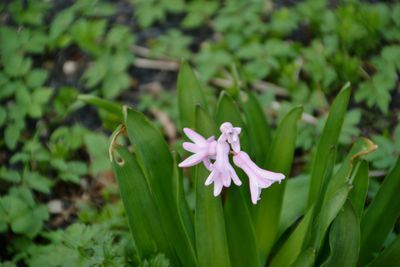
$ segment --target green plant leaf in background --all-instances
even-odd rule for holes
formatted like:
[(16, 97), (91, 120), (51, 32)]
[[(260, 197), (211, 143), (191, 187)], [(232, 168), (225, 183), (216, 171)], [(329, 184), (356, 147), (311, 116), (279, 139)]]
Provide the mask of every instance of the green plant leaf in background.
[[(277, 237), (279, 229), (279, 223), (286, 181), (285, 179), (282, 184), (276, 184), (261, 193), (261, 199), (255, 208), (254, 212), (254, 222), (258, 244), (258, 249), (261, 253), (261, 258), (263, 262), (268, 256)], [(271, 171), (284, 173), (287, 180), (288, 178), (293, 160), (297, 133), (297, 123), (301, 116), (303, 111), (303, 107), (295, 107), (287, 113), (279, 125), (271, 145), (264, 167)]]
[(251, 91), (241, 94), (240, 99), (240, 103), (244, 113), (246, 121), (246, 128), (248, 133), (250, 146), (250, 155), (254, 157), (255, 162), (258, 164), (263, 164), (265, 161), (271, 140), (271, 130), (269, 126), (262, 108), (256, 97)]
[(354, 187), (349, 196), (349, 200), (354, 208), (354, 211), (359, 219), (360, 220), (362, 216), (368, 191), (369, 179), (369, 171), (368, 162), (364, 160), (361, 160), (358, 166), (356, 171), (352, 182)]
[[(253, 266), (255, 267), (260, 266), (257, 250), (255, 233), (253, 224), (249, 209), (249, 205), (250, 199), (247, 193), (246, 187), (243, 185), (239, 187), (236, 186), (230, 187), (226, 194), (227, 194), (224, 208), (226, 229), (228, 240), (229, 250), (232, 266)], [(224, 93), (220, 97), (217, 108), (216, 117), (217, 125), (220, 125), (224, 122), (230, 122), (236, 127), (242, 127), (241, 138), (241, 147), (246, 147), (246, 133), (246, 127), (241, 118), (241, 115), (237, 105), (231, 97)], [(243, 180), (243, 175), (241, 176), (243, 184), (247, 183)]]
[(311, 174), (310, 188), (308, 200), (308, 208), (312, 205), (316, 199), (320, 191), (324, 171), (328, 162), (328, 158), (326, 156), (326, 152), (329, 151), (332, 146), (336, 146), (338, 141), (345, 114), (347, 109), (348, 102), (350, 97), (350, 91), (349, 84), (346, 84), (338, 95), (333, 103), (330, 111), (329, 116), (325, 124), (324, 129), (320, 138), (314, 158), (313, 163)]
[(400, 198), (397, 196), (400, 191), (400, 157), (399, 157), (395, 166), (389, 174), (387, 175), (374, 199), (366, 211), (361, 221), (361, 238), (360, 259), (360, 263), (364, 265), (371, 261), (373, 258), (373, 254), (380, 251), (384, 241), (392, 229), (396, 221), (400, 214)]
[(204, 94), (201, 88), (200, 83), (196, 77), (195, 74), (187, 62), (182, 62), (180, 68), (178, 76), (177, 88), (178, 92), (178, 105), (180, 117), (181, 124), (182, 128), (186, 127), (193, 128), (195, 127), (195, 114), (196, 106), (199, 105), (206, 110), (206, 102)]
[(328, 258), (321, 266), (325, 267), (348, 266), (356, 266), (358, 258), (359, 249), (360, 245), (360, 233), (359, 220), (355, 211), (351, 204), (352, 203), (347, 202), (334, 221), (331, 228), (330, 232), (329, 241), (331, 250), (331, 254)]
[(142, 260), (152, 255), (158, 250), (162, 251), (167, 254), (170, 258), (176, 261), (173, 248), (170, 245), (164, 233), (160, 223), (161, 218), (150, 190), (145, 177), (135, 157), (125, 148), (122, 147), (117, 150), (118, 156), (113, 156), (112, 165), (115, 172), (121, 195), (125, 208), (131, 232), (139, 255)]
[(372, 263), (366, 266), (370, 267), (379, 267), (383, 266), (388, 267), (396, 267), (400, 265), (400, 236), (396, 236), (398, 237), (377, 257), (371, 262)]
[[(220, 197), (213, 197), (213, 187), (204, 185), (205, 180), (209, 174), (209, 172), (204, 166), (200, 165), (195, 169), (196, 191), (195, 227), (196, 239), (196, 244), (198, 263), (200, 267), (218, 267), (231, 266), (229, 256), (227, 239), (226, 235), (224, 217), (222, 205)], [(196, 128), (198, 132), (204, 136), (210, 136), (215, 134), (217, 128), (214, 121), (211, 118), (203, 109), (197, 106), (196, 111)]]
[(137, 156), (140, 165), (144, 171), (145, 176), (155, 200), (161, 216), (161, 220), (163, 223), (163, 227), (168, 239), (175, 248), (176, 253), (184, 266), (196, 266), (196, 257), (194, 247), (188, 235), (180, 218), (178, 208), (174, 199), (173, 178), (173, 159), (168, 146), (163, 137), (156, 127), (140, 112), (124, 107), (124, 115), (127, 134)]
[(173, 186), (175, 199), (179, 214), (181, 220), (187, 234), (191, 240), (192, 244), (195, 244), (195, 236), (193, 220), (193, 215), (189, 208), (188, 204), (186, 200), (185, 195), (183, 181), (183, 176), (182, 169), (178, 167), (179, 162), (181, 161), (179, 155), (175, 151), (173, 155), (174, 157), (174, 171), (173, 180), (174, 184)]

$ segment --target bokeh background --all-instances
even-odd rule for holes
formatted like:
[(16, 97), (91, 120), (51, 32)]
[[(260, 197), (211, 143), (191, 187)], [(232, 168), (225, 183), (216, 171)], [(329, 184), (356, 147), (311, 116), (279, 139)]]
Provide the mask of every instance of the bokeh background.
[[(321, 0), (288, 1), (256, 0), (247, 1), (235, 0), (220, 1), (182, 0), (79, 0), (73, 1), (51, 0), (8, 0), (0, 2), (0, 266), (138, 266), (116, 184), (110, 169), (108, 155), (109, 135), (116, 125), (107, 115), (86, 104), (79, 95), (87, 94), (130, 105), (150, 116), (162, 131), (173, 148), (180, 151), (181, 127), (178, 122), (176, 99), (176, 80), (180, 62), (186, 60), (194, 67), (208, 95), (217, 95), (224, 90), (232, 90), (234, 83), (239, 81), (241, 86), (256, 92), (272, 126), (293, 106), (303, 104), (305, 109), (301, 122), (292, 177), (308, 173), (316, 138), (320, 135), (331, 102), (342, 86), (349, 80), (353, 93), (340, 140), (341, 148), (345, 151), (359, 134), (372, 139), (380, 148), (369, 157), (371, 164), (370, 196), (374, 195), (382, 178), (393, 165), (400, 152), (400, 83), (400, 5), (399, 1)], [(163, 255), (157, 255), (142, 266), (169, 266)], [(192, 186), (187, 182), (187, 197), (193, 206)]]

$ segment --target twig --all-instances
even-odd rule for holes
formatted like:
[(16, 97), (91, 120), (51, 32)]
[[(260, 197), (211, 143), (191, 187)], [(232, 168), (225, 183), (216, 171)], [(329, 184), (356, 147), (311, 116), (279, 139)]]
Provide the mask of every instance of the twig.
[(136, 58), (134, 62), (135, 67), (147, 69), (165, 70), (168, 71), (177, 71), (179, 68), (179, 63), (174, 61), (159, 60), (155, 60), (142, 58)]

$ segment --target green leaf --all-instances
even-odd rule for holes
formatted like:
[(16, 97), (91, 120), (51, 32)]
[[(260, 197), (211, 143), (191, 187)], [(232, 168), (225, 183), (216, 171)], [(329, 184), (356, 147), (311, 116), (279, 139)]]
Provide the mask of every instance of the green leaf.
[(370, 267), (383, 267), (381, 266), (388, 267), (396, 267), (400, 265), (400, 236), (397, 236), (396, 240), (394, 241), (381, 253), (371, 262), (372, 263), (366, 266)]
[[(209, 172), (204, 166), (200, 165), (195, 169), (196, 189), (195, 229), (196, 237), (196, 243), (198, 262), (199, 267), (219, 267), (230, 266), (230, 263), (223, 211), (220, 197), (213, 197), (213, 187), (204, 185), (205, 180), (209, 174)], [(196, 109), (196, 128), (199, 133), (205, 136), (210, 136), (216, 134), (216, 127), (215, 123), (205, 111), (198, 106)]]
[(361, 219), (363, 212), (368, 191), (369, 179), (369, 173), (368, 162), (364, 160), (363, 159), (357, 167), (353, 181), (353, 185), (354, 187), (350, 194), (349, 199), (349, 200), (354, 208), (354, 210), (358, 218)]
[(102, 110), (108, 113), (119, 122), (123, 122), (123, 118), (122, 105), (119, 104), (109, 100), (105, 100), (93, 95), (80, 95), (79, 94), (78, 99), (86, 103), (94, 106), (101, 110)]
[(177, 88), (178, 92), (178, 105), (180, 118), (182, 127), (194, 128), (195, 124), (195, 114), (196, 106), (200, 105), (201, 107), (206, 109), (206, 102), (205, 97), (198, 80), (188, 63), (182, 61), (180, 68), (178, 76)]
[(124, 114), (127, 133), (130, 141), (136, 153), (139, 162), (143, 169), (151, 191), (153, 192), (156, 203), (159, 209), (167, 238), (171, 241), (180, 260), (184, 266), (193, 266), (197, 263), (193, 245), (185, 232), (184, 226), (180, 219), (178, 209), (173, 196), (173, 159), (168, 146), (158, 129), (140, 112), (124, 107)]
[(289, 266), (294, 263), (301, 252), (305, 238), (307, 233), (307, 229), (308, 229), (311, 222), (313, 212), (311, 208), (308, 211), (282, 246), (272, 260), (269, 266), (274, 267), (280, 267)]
[(275, 184), (261, 193), (261, 199), (255, 208), (254, 221), (258, 245), (258, 250), (262, 252), (262, 256), (265, 260), (267, 258), (274, 243), (278, 237), (279, 223), (286, 182), (290, 172), (294, 154), (297, 132), (297, 123), (301, 116), (303, 111), (303, 107), (295, 107), (288, 112), (279, 125), (271, 145), (264, 167), (271, 171), (283, 173), (286, 177), (282, 184)]
[(324, 129), (320, 138), (314, 158), (312, 167), (310, 189), (308, 199), (308, 208), (312, 205), (316, 199), (321, 189), (322, 180), (325, 169), (328, 163), (328, 158), (325, 156), (332, 146), (336, 146), (339, 138), (341, 129), (343, 122), (351, 92), (348, 84), (347, 83), (338, 95), (333, 103), (327, 120), (325, 124)]
[(367, 209), (361, 221), (361, 240), (360, 259), (360, 263), (364, 265), (373, 259), (373, 254), (380, 251), (384, 241), (392, 229), (396, 221), (400, 214), (400, 198), (397, 196), (400, 191), (400, 157), (399, 157), (395, 166), (389, 174), (387, 175), (375, 197), (370, 205)]
[(44, 69), (35, 69), (31, 71), (30, 71), (26, 77), (26, 83), (29, 87), (34, 89), (37, 87), (38, 87), (42, 86), (47, 79), (48, 77), (48, 72)]
[[(255, 232), (248, 205), (250, 201), (248, 195), (244, 193), (245, 188), (244, 186), (240, 187), (235, 186), (228, 189), (224, 208), (226, 229), (228, 240), (231, 265), (239, 267), (242, 266), (260, 266), (257, 250)], [(222, 95), (218, 104), (216, 116), (217, 118), (217, 124), (219, 125), (226, 121), (230, 122), (235, 126), (242, 127), (241, 140), (245, 141), (246, 135), (246, 128), (243, 121), (241, 119), (241, 115), (236, 105), (231, 97), (224, 93)], [(242, 148), (246, 146), (246, 144), (242, 144)], [(243, 179), (243, 174), (241, 178)]]
[(50, 38), (53, 40), (59, 37), (62, 33), (66, 31), (73, 21), (74, 19), (74, 14), (73, 10), (69, 9), (67, 9), (58, 13), (53, 20), (50, 26)]
[(117, 148), (118, 155), (113, 156), (112, 165), (116, 177), (127, 216), (131, 233), (135, 242), (137, 251), (141, 259), (149, 257), (158, 251), (162, 251), (167, 254), (170, 258), (175, 260), (173, 248), (169, 242), (162, 228), (162, 224), (160, 224), (161, 218), (151, 191), (147, 184), (146, 179), (134, 155), (124, 148)]
[(250, 91), (247, 93), (241, 95), (241, 106), (243, 110), (245, 117), (247, 126), (246, 127), (248, 134), (250, 142), (250, 155), (253, 156), (257, 164), (262, 164), (266, 161), (267, 154), (271, 140), (271, 130), (267, 122), (265, 115), (261, 106), (255, 95)]
[(194, 246), (195, 243), (195, 235), (193, 221), (193, 215), (188, 205), (185, 195), (183, 181), (183, 176), (182, 169), (177, 166), (181, 160), (178, 154), (174, 153), (174, 172), (173, 179), (174, 185), (173, 185), (176, 204), (177, 205), (180, 219), (184, 227), (186, 234), (191, 241)]
[(350, 183), (351, 175), (354, 171), (354, 166), (356, 166), (358, 161), (360, 157), (368, 154), (374, 151), (377, 146), (372, 142), (368, 139), (362, 137), (356, 141), (349, 152), (346, 157), (343, 161), (338, 171), (330, 178), (328, 187), (326, 193), (321, 191), (321, 194), (325, 194), (325, 199), (331, 198), (339, 188), (346, 184)]
[(307, 204), (307, 197), (309, 188), (310, 176), (301, 176), (296, 178), (290, 179), (288, 180), (286, 185), (284, 197), (282, 205), (282, 211), (280, 219), (279, 228), (279, 236), (291, 225), (301, 216), (305, 213)]
[(356, 266), (357, 262), (360, 245), (360, 233), (359, 220), (355, 211), (351, 204), (348, 201), (343, 208), (334, 221), (331, 228), (330, 232), (329, 241), (331, 252), (328, 258), (321, 266), (325, 267), (348, 266)]
[(301, 253), (301, 254), (294, 263), (289, 266), (292, 267), (313, 267), (314, 265), (315, 260), (316, 256), (316, 250), (312, 248), (310, 248)]
[(20, 137), (21, 131), (20, 127), (19, 127), (15, 124), (10, 124), (5, 128), (4, 137), (5, 143), (8, 148), (12, 150), (15, 148), (18, 141)]

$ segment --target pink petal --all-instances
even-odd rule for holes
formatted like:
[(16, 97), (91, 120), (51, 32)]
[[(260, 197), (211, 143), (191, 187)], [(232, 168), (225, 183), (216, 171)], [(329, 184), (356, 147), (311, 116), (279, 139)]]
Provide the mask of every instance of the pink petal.
[(203, 159), (203, 163), (206, 168), (211, 171), (212, 164), (211, 163), (210, 158), (207, 157)]
[(206, 180), (205, 183), (206, 186), (210, 185), (214, 180), (215, 176), (215, 171), (212, 171)]
[(231, 145), (234, 152), (239, 152), (241, 150), (240, 145), (240, 143), (238, 142), (232, 142)]
[(182, 167), (190, 167), (195, 165), (199, 163), (203, 160), (204, 156), (204, 154), (202, 153), (197, 153), (192, 155), (186, 159), (177, 166)]
[(256, 173), (264, 178), (265, 178), (269, 180), (281, 182), (285, 177), (286, 176), (281, 173), (272, 172), (267, 170), (262, 169), (257, 166), (256, 167), (258, 168), (255, 168)]
[(251, 199), (253, 204), (257, 204), (257, 202), (259, 198), (259, 194), (260, 192), (258, 186), (256, 182), (250, 179), (250, 187)]
[(234, 167), (230, 167), (229, 169), (230, 175), (231, 176), (233, 181), (236, 185), (240, 186), (242, 183), (238, 176), (233, 168)]
[(190, 152), (194, 153), (198, 153), (201, 149), (198, 145), (188, 142), (184, 142), (182, 145), (184, 149)]
[(223, 177), (222, 175), (223, 179), (223, 184), (225, 187), (229, 187), (231, 184), (230, 174), (228, 173), (224, 173)]
[(206, 139), (202, 136), (193, 130), (189, 128), (184, 128), (183, 130), (187, 137), (192, 140), (192, 141), (196, 143), (205, 145), (206, 143)]
[(219, 179), (215, 179), (214, 182), (214, 195), (215, 197), (219, 195), (221, 192), (223, 187), (223, 183), (220, 178)]

